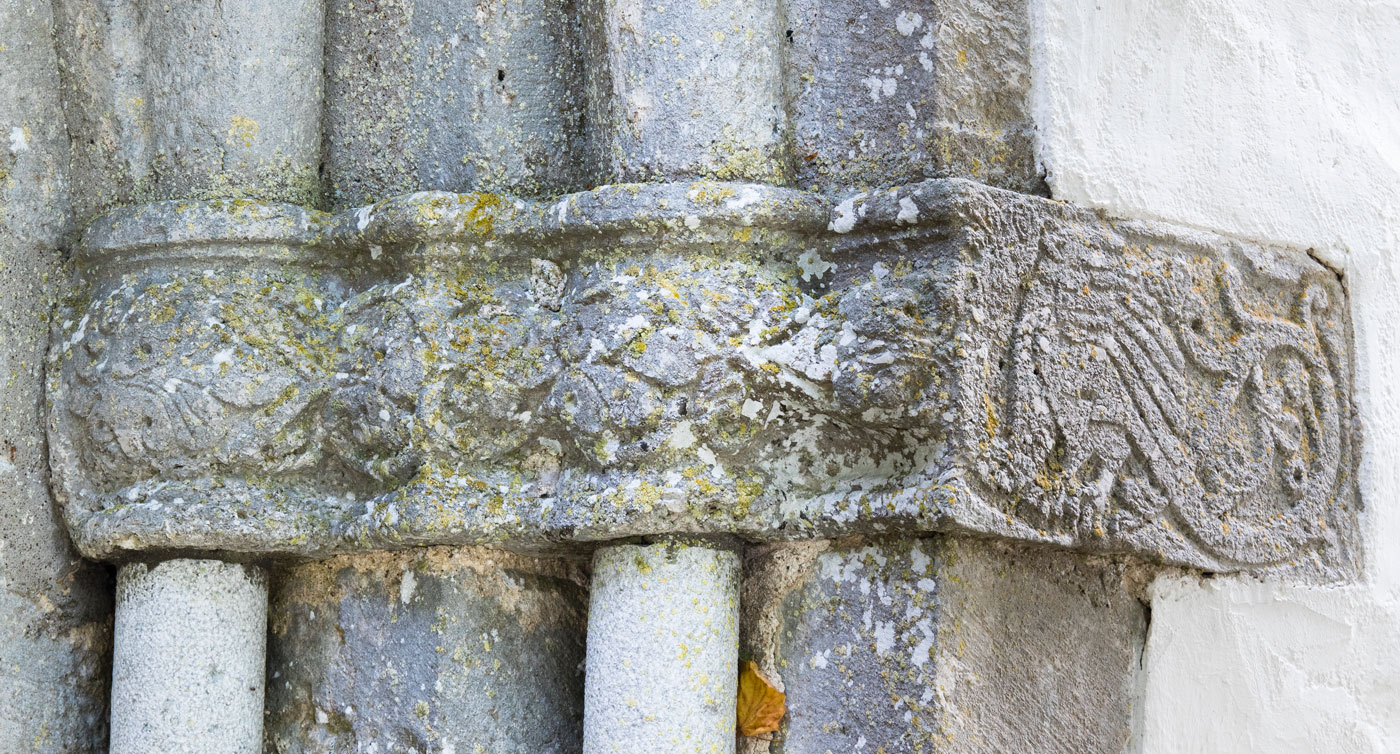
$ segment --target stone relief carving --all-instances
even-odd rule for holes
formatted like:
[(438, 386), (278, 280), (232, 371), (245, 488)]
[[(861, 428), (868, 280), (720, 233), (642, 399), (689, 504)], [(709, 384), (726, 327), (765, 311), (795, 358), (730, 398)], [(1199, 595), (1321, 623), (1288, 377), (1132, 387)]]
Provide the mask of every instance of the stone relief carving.
[(1224, 255), (1154, 256), (1150, 250), (1154, 238), (1129, 235), (1122, 254), (1110, 255), (1074, 244), (1052, 245), (1038, 258), (1033, 282), (1021, 300), (1007, 367), (1006, 455), (987, 454), (986, 478), (1020, 500), (1019, 513), (1044, 525), (1077, 528), (1083, 537), (1121, 535), (1159, 521), (1168, 511), (1195, 544), (1228, 562), (1262, 565), (1293, 557), (1311, 540), (1324, 539), (1349, 443), (1346, 399), (1337, 386), (1349, 383), (1344, 351), (1337, 349), (1343, 327), (1333, 302), (1337, 288), (1326, 271), (1307, 268), (1264, 251), (1227, 243)]
[[(252, 237), (201, 250), (182, 259), (180, 238), (167, 238), (172, 254), (121, 253), (80, 274), (97, 276), (79, 283), (101, 294), (75, 303), (59, 314), (63, 341), (55, 343), (55, 355), (62, 359), (68, 384), (59, 394), (73, 420), (56, 440), (57, 452), (72, 455), (73, 468), (82, 468), (82, 485), (97, 482), (110, 489), (160, 480), (179, 480), (212, 472), (289, 474), (313, 467), (320, 461), (319, 430), (312, 408), (326, 389), (325, 353), (335, 326), (325, 298), (334, 296), (340, 281), (287, 260), (259, 260), (257, 232)], [(211, 203), (206, 209), (242, 213), (247, 221), (297, 222), (300, 209), (283, 212), (242, 204)], [(214, 271), (233, 260), (237, 271)], [(144, 223), (143, 212), (128, 223)]]
[(78, 277), (90, 299), (74, 301), (54, 335), (52, 381), (53, 453), (67, 518), (80, 546), (99, 557), (130, 548), (209, 548), (313, 554), (437, 542), (498, 542), (531, 550), (626, 534), (729, 532), (762, 539), (901, 530), (968, 530), (1214, 568), (1292, 567), (1327, 574), (1353, 568), (1349, 536), (1356, 505), (1346, 316), (1336, 276), (1304, 255), (1146, 225), (1111, 226), (1094, 214), (957, 180), (925, 182), (829, 205), (815, 194), (752, 185), (703, 183), (604, 188), (540, 204), (489, 195), (417, 194), (330, 216), (272, 205), (159, 204), (99, 222), (88, 234)]
[(278, 474), (307, 469), (320, 461), (319, 431), (312, 406), (325, 391), (325, 366), (315, 353), (328, 345), (330, 329), (304, 274), (252, 269), (245, 275), (211, 284), (212, 275), (173, 275), (163, 282), (127, 280), (89, 307), (70, 339), (81, 351), (71, 371), (73, 401), (67, 405), (84, 437), (78, 442), (84, 465), (105, 485), (123, 486), (154, 478), (180, 478), (215, 470)]

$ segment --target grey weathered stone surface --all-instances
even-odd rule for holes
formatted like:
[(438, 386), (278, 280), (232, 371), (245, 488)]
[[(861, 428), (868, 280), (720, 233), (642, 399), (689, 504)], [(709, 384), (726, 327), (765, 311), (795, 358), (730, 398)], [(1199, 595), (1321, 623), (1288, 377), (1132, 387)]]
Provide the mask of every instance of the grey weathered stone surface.
[(827, 204), (819, 195), (756, 185), (697, 183), (605, 188), (538, 204), (489, 194), (418, 194), (331, 216), (250, 203), (160, 203), (110, 215), (90, 227), (80, 254), (82, 301), (60, 317), (52, 349), (53, 465), (76, 542), (95, 558), (156, 547), (315, 554), (436, 543), (502, 542), (513, 548), (671, 532), (739, 533), (760, 540), (897, 531), (967, 530), (1221, 570), (1284, 568), (1327, 579), (1354, 569), (1355, 465), (1349, 336), (1344, 293), (1332, 272), (1303, 254), (1160, 225), (1118, 222), (1042, 199), (954, 180), (925, 182)]
[[(262, 584), (240, 565), (178, 559), (147, 572), (144, 559), (190, 556), (288, 564), (275, 600), (269, 750), (726, 751), (733, 745), (736, 555), (703, 542), (754, 542), (749, 649), (791, 694), (783, 750), (1117, 750), (1127, 734), (1126, 691), (1144, 617), (1107, 556), (1319, 580), (1348, 578), (1357, 568), (1356, 444), (1347, 299), (1335, 274), (1303, 254), (1160, 225), (1120, 222), (1045, 200), (1031, 145), (1027, 0), (765, 0), (671, 4), (621, 0), (348, 0), (54, 1), (55, 47), (49, 48), (46, 6), (5, 4), (0, 58), (17, 72), (1, 84), (0, 157), (0, 320), (15, 389), (0, 399), (0, 430), (13, 431), (14, 503), (0, 503), (3, 537), (4, 745), (98, 749), (104, 601), (45, 520), (45, 450), (65, 525), (82, 554), (123, 563), (114, 750), (259, 747), (260, 663), (210, 676), (211, 626), (235, 616), (230, 658), (261, 657)], [(35, 436), (41, 322), (60, 244), (74, 248), (70, 294), (49, 329), (49, 448)], [(579, 662), (583, 588), (570, 561), (597, 548), (585, 721)], [(440, 550), (385, 554), (424, 545), (489, 545), (516, 553)], [(232, 684), (211, 696), (179, 697), (184, 684)], [(27, 693), (53, 677), (75, 691)], [(1006, 541), (1062, 547), (1022, 552)]]
[(723, 754), (734, 751), (735, 742), (739, 612), (740, 564), (738, 553), (701, 543), (671, 541), (647, 545), (617, 545), (600, 548), (594, 555), (588, 628), (583, 751), (587, 754), (638, 754), (661, 751), (683, 754)]
[(501, 191), (544, 196), (619, 181), (703, 177), (797, 185), (829, 192), (910, 182), (934, 176), (966, 176), (1011, 189), (1039, 188), (1029, 139), (1027, 13), (1023, 2), (907, 0), (874, 6), (858, 3), (779, 2), (655, 4), (624, 0), (510, 0), (502, 3), (302, 0), (289, 5), (257, 0), (156, 4), (98, 0), (55, 0), (65, 111), (73, 138), (72, 174), (88, 189), (74, 200), (79, 218), (125, 203), (167, 198), (253, 197), (316, 204), (323, 192), (333, 207), (352, 206), (419, 189)]
[(1123, 567), (1056, 551), (1019, 549), (977, 540), (944, 537), (919, 540), (821, 542), (765, 547), (746, 556), (743, 653), (786, 693), (788, 717), (772, 744), (747, 738), (744, 751), (798, 754), (853, 751), (944, 752), (1034, 751), (1049, 754), (1118, 754), (1127, 750), (1134, 714), (1133, 691), (1146, 629), (1145, 607), (1131, 595)]
[(260, 568), (209, 560), (170, 560), (152, 566), (131, 562), (118, 572), (112, 677), (111, 754), (258, 754), (262, 748), (267, 602), (267, 574)]
[(584, 0), (587, 61), (593, 69), (589, 82), (598, 159), (608, 166), (607, 182), (668, 179), (695, 176), (784, 184), (790, 182), (788, 122), (784, 88), (785, 40), (782, 4), (777, 0), (753, 0), (749, 2), (652, 3), (635, 0)]
[(241, 0), (226, 2), (134, 3), (109, 0), (55, 0), (65, 112), (73, 141), (72, 178), (85, 189), (75, 197), (75, 212), (84, 220), (96, 211), (128, 202), (176, 198), (251, 198), (309, 203), (319, 200), (318, 172), (321, 140), (323, 6), (321, 0)]
[(327, 3), (325, 134), (326, 186), (333, 207), (354, 206), (421, 189), (506, 191), (528, 195), (560, 193), (597, 184), (584, 154), (587, 99), (584, 63), (580, 54), (581, 30), (574, 0), (506, 0), (502, 2), (400, 0), (372, 3), (332, 0)]
[(9, 0), (0, 3), (0, 200), (0, 452), (0, 656), (0, 752), (71, 753), (106, 752), (106, 700), (111, 628), (110, 577), (104, 569), (81, 561), (71, 547), (49, 493), (43, 415), (43, 356), (52, 301), (62, 286), (59, 243), (68, 225), (69, 185), (66, 174), (68, 141), (58, 99), (58, 76), (51, 34), (52, 16), (47, 2)]
[(52, 0), (63, 116), (70, 137), (69, 174), (73, 184), (84, 188), (72, 194), (72, 211), (80, 226), (100, 212), (149, 197), (150, 181), (146, 176), (151, 157), (149, 147), (151, 124), (144, 114), (146, 101), (138, 57), (122, 53), (142, 49), (137, 30), (137, 4), (107, 0)]
[(144, 84), (152, 159), (148, 167), (153, 199), (246, 197), (307, 203), (316, 199), (316, 173), (320, 148), (321, 55), (324, 13), (321, 0), (242, 0), (238, 2), (138, 3), (138, 32), (144, 46), (140, 81)]
[(830, 191), (887, 186), (933, 177), (966, 176), (994, 186), (1039, 193), (1044, 190), (1032, 150), (1033, 127), (1029, 115), (1030, 62), (1028, 10), (1026, 0), (892, 0), (876, 4), (791, 0), (786, 4), (791, 40), (787, 74), (797, 186)]
[(268, 754), (360, 752), (470, 752), (564, 754), (580, 752), (582, 738), (584, 637), (587, 601), (583, 569), (574, 561), (544, 560), (473, 548), (430, 548), (406, 553), (343, 557), (289, 568), (276, 577), (271, 608), (266, 747)]

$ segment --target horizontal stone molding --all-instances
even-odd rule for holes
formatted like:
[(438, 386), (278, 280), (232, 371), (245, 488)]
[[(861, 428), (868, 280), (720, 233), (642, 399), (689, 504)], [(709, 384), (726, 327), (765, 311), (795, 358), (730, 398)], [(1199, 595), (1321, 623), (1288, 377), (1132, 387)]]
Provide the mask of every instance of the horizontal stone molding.
[(56, 316), (50, 365), (51, 457), (61, 505), (73, 538), (87, 556), (109, 560), (146, 550), (315, 556), (431, 544), (484, 543), (533, 552), (628, 536), (726, 533), (757, 540), (957, 530), (1217, 570), (1287, 570), (1315, 578), (1341, 578), (1356, 568), (1356, 441), (1349, 320), (1338, 276), (1305, 254), (1158, 224), (1118, 221), (1048, 200), (950, 178), (833, 199), (788, 188), (704, 181), (610, 186), (539, 202), (492, 194), (418, 193), (335, 214), (253, 202), (160, 202), (119, 210), (93, 223), (76, 252), (76, 294)]

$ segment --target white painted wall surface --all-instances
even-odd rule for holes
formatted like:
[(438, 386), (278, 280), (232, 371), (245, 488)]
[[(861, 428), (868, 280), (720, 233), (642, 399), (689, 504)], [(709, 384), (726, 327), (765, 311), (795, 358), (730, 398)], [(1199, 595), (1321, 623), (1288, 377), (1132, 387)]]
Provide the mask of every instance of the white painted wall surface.
[(1034, 112), (1040, 133), (1039, 154), (1055, 197), (1127, 217), (1160, 219), (1244, 237), (1309, 248), (1344, 271), (1351, 295), (1357, 344), (1357, 388), (1365, 435), (1362, 475), (1368, 562), (1361, 584), (1328, 588), (1288, 587), (1235, 578), (1196, 579), (1164, 578), (1154, 584), (1142, 745), (1144, 753), (1400, 753), (1400, 0), (1036, 0)]

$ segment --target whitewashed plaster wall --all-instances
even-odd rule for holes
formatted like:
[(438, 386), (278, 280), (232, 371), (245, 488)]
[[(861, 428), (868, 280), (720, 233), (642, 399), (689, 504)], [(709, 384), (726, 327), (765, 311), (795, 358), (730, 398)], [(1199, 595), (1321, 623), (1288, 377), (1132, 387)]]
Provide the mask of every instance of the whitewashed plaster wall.
[(1351, 296), (1357, 343), (1357, 386), (1365, 446), (1361, 483), (1366, 508), (1367, 564), (1361, 583), (1323, 589), (1261, 584), (1246, 578), (1161, 577), (1154, 585), (1141, 740), (1142, 752), (1400, 753), (1400, 0), (1037, 0), (1033, 109), (1039, 131), (1038, 154), (1055, 198), (1101, 209), (1118, 216), (1160, 219), (1307, 249), (1344, 272)]

